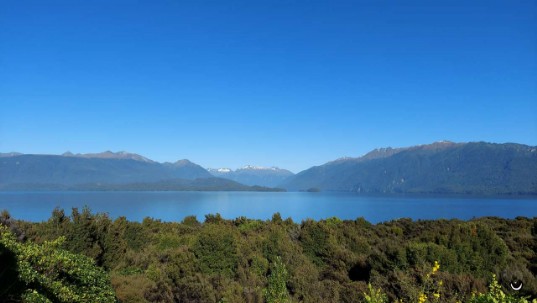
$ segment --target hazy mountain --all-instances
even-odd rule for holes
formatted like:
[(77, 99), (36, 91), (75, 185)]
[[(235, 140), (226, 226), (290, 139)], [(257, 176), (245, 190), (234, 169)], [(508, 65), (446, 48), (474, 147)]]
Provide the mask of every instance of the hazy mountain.
[(275, 187), (288, 178), (294, 175), (293, 173), (287, 170), (274, 167), (269, 167), (251, 166), (249, 165), (239, 169), (233, 170), (228, 168), (208, 169), (208, 171), (214, 176), (229, 179), (247, 185), (254, 185), (271, 187)]
[(138, 155), (123, 152), (117, 153), (106, 152), (99, 154), (89, 154), (79, 155), (68, 154), (62, 155), (17, 155), (0, 157), (0, 185), (15, 184), (45, 184), (68, 185), (98, 183), (109, 184), (144, 182), (155, 182), (170, 179), (186, 179), (209, 178), (213, 176), (203, 168), (187, 160), (182, 160), (175, 163), (158, 163)]
[(125, 152), (125, 151), (114, 152), (108, 151), (104, 151), (106, 152), (98, 153), (75, 154), (70, 152), (66, 152), (61, 156), (72, 157), (89, 158), (112, 159), (128, 159), (146, 162), (155, 162), (138, 154)]
[(11, 152), (9, 153), (0, 153), (0, 158), (3, 157), (10, 157), (15, 156), (22, 155), (22, 153), (15, 152)]
[(455, 143), (443, 141), (427, 145), (393, 149), (389, 148), (377, 149), (359, 158), (343, 158), (302, 171), (281, 184), (283, 188), (294, 190), (302, 190), (315, 189), (337, 191), (348, 191), (366, 193), (460, 193), (483, 194), (537, 194), (537, 147), (518, 144), (466, 143)]

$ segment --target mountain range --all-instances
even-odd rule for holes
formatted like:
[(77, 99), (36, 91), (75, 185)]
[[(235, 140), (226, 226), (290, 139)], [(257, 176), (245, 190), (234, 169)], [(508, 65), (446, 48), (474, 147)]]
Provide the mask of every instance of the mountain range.
[(228, 168), (208, 169), (209, 172), (214, 176), (229, 179), (244, 184), (253, 186), (256, 185), (271, 187), (277, 187), (294, 174), (288, 170), (275, 167), (264, 167), (247, 165), (241, 168), (234, 170)]
[(281, 186), (289, 190), (332, 191), (345, 191), (361, 193), (409, 193), (492, 194), (537, 194), (537, 147), (518, 144), (497, 144), (481, 142), (457, 143), (444, 141), (431, 144), (402, 148), (383, 148), (374, 150), (361, 157), (355, 158), (343, 158), (305, 170), (286, 180)]
[(33, 189), (48, 190), (178, 190), (245, 190), (264, 191), (269, 189), (259, 186), (255, 187), (244, 185), (234, 181), (214, 177), (204, 168), (187, 160), (182, 160), (172, 163), (159, 163), (139, 155), (125, 152), (119, 152), (115, 153), (107, 151), (102, 153), (92, 154), (79, 154), (65, 153), (61, 155), (37, 155), (14, 153), (8, 153), (0, 154), (0, 190), (29, 190)]
[(223, 168), (217, 169), (206, 169), (188, 160), (180, 160), (174, 163), (159, 163), (139, 155), (125, 152), (107, 152), (92, 154), (35, 155), (15, 153), (0, 153), (0, 190), (53, 189), (92, 190), (274, 190), (267, 187), (275, 187), (296, 191), (342, 191), (371, 194), (387, 193), (483, 194), (537, 195), (537, 147), (513, 143), (499, 144), (482, 142), (460, 143), (442, 141), (430, 144), (401, 148), (379, 148), (357, 158), (342, 158), (304, 170), (296, 175), (285, 169), (248, 166), (235, 170)]

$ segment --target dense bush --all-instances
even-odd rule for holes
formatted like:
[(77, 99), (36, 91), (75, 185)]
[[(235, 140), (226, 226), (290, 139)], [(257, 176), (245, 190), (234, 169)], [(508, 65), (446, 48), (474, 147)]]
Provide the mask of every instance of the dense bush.
[(20, 243), (15, 236), (6, 226), (0, 225), (0, 283), (0, 301), (11, 302), (21, 301), (26, 302), (92, 302), (115, 302), (115, 295), (107, 275), (104, 270), (96, 266), (92, 260), (86, 256), (74, 254), (58, 248), (64, 241), (64, 237), (51, 242), (46, 241), (40, 245), (29, 243)]
[[(112, 284), (121, 302), (362, 302), (392, 302), (400, 300), (407, 302), (419, 302), (421, 294), (436, 302), (488, 302), (477, 294), (491, 294), (487, 287), (492, 274), (496, 274), (505, 296), (537, 298), (537, 218), (519, 218), (512, 220), (493, 218), (481, 218), (468, 221), (452, 220), (418, 221), (403, 219), (373, 225), (362, 219), (344, 221), (334, 218), (318, 221), (308, 220), (298, 223), (275, 214), (271, 220), (264, 221), (241, 218), (227, 220), (218, 215), (208, 215), (202, 224), (194, 217), (187, 217), (180, 223), (171, 223), (147, 218), (140, 222), (130, 222), (123, 218), (112, 220), (104, 214), (92, 214), (87, 208), (80, 211), (74, 209), (69, 217), (63, 210), (55, 210), (50, 220), (42, 223), (17, 222), (29, 240), (48, 248), (50, 242), (61, 236), (65, 236), (65, 242), (55, 242), (59, 248), (89, 256), (110, 273)], [(524, 281), (524, 288), (517, 292), (511, 290), (509, 284), (514, 278)], [(438, 298), (429, 291), (442, 280)], [(431, 269), (437, 260), (443, 269), (431, 275)]]

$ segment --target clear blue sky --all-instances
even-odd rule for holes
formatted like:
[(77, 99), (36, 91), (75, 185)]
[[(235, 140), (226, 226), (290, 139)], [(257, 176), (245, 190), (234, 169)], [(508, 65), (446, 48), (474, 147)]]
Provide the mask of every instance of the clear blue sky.
[(158, 161), (172, 161), (187, 158), (205, 167), (237, 167), (247, 164), (284, 167), (296, 172), (343, 156), (359, 156), (376, 147), (397, 147), (428, 143), (439, 140), (509, 142), (537, 145), (537, 1), (290, 1), (133, 1), (76, 1), (17, 1), (0, 1), (0, 151), (32, 153), (95, 152), (107, 150), (136, 152)]

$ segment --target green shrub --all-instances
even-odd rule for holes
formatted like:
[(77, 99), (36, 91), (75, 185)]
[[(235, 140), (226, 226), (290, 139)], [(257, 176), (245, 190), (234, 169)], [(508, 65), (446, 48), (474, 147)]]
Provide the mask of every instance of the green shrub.
[(266, 289), (264, 289), (264, 296), (267, 303), (286, 303), (290, 302), (290, 298), (289, 293), (287, 289), (287, 285), (288, 273), (286, 268), (280, 257), (278, 255), (273, 263), (271, 267), (271, 272), (268, 278), (268, 285)]
[[(489, 286), (489, 291), (486, 293), (478, 294), (474, 294), (468, 303), (528, 303), (530, 302), (527, 298), (521, 297), (517, 297), (504, 293), (496, 278), (496, 275), (492, 275), (492, 280)], [(531, 303), (537, 303), (537, 299), (532, 299)]]
[(65, 250), (58, 248), (64, 240), (63, 238), (40, 245), (29, 243), (18, 242), (13, 234), (4, 226), (0, 225), (0, 248), (3, 258), (10, 256), (17, 260), (15, 264), (2, 260), (2, 264), (11, 264), (15, 266), (10, 272), (12, 274), (9, 287), (3, 289), (4, 293), (0, 294), (4, 298), (11, 298), (16, 301), (21, 300), (25, 302), (86, 302), (90, 303), (97, 302), (116, 302), (115, 295), (110, 283), (109, 278), (105, 271), (95, 265), (94, 261), (87, 257), (71, 253)]
[(368, 291), (367, 293), (363, 292), (364, 298), (366, 303), (387, 303), (388, 301), (386, 294), (384, 294), (380, 288), (374, 288), (369, 282), (368, 287)]
[(199, 235), (196, 243), (193, 248), (194, 253), (198, 260), (200, 268), (203, 273), (211, 275), (216, 274), (222, 275), (228, 277), (234, 277), (238, 265), (237, 246), (234, 234), (224, 226), (209, 224), (202, 231)]

